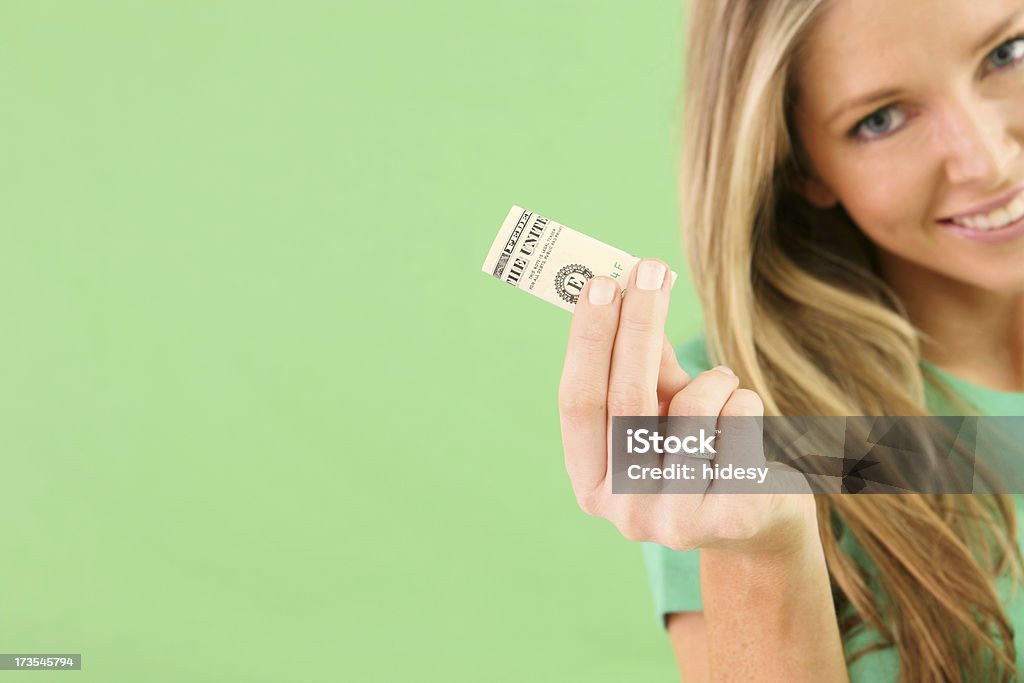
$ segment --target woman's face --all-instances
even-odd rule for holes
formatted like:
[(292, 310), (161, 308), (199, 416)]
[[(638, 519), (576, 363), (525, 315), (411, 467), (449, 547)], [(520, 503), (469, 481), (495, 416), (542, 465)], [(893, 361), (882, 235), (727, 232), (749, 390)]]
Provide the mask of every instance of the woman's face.
[(805, 56), (796, 74), (798, 94), (794, 121), (817, 176), (805, 186), (805, 196), (820, 207), (840, 202), (854, 221), (879, 248), (885, 268), (939, 274), (954, 281), (1000, 292), (1024, 292), (1024, 2), (1007, 0), (839, 0), (827, 9), (808, 37)]

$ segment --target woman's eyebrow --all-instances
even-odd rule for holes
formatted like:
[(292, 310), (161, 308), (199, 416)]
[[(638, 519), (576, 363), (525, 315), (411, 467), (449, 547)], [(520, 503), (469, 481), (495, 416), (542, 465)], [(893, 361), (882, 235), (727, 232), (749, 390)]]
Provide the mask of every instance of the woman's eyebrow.
[[(880, 100), (891, 98), (901, 94), (899, 89), (887, 87), (870, 92), (850, 99), (840, 105), (827, 120), (828, 126), (836, 119), (849, 110), (859, 108)], [(1024, 14), (1024, 7), (1015, 11), (1002, 20), (988, 31), (984, 35), (971, 50), (972, 55), (976, 54), (991, 44)]]
[(896, 88), (886, 87), (850, 99), (840, 105), (827, 120), (827, 125), (831, 123), (849, 110), (863, 107), (876, 101), (892, 98), (900, 94), (901, 90)]
[(978, 41), (971, 51), (972, 55), (982, 50), (998, 38), (1003, 33), (1024, 13), (1024, 9), (1019, 9), (1001, 21), (985, 34), (983, 38)]

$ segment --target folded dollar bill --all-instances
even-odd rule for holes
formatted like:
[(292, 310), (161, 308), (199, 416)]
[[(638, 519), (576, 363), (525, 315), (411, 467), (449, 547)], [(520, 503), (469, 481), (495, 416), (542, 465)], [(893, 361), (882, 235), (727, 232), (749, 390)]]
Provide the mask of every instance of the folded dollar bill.
[[(594, 276), (603, 275), (619, 280), (622, 287), (639, 258), (521, 207), (513, 206), (504, 221), (492, 245), (482, 268), (484, 272), (571, 312), (585, 283)], [(674, 285), (676, 275), (673, 271), (671, 280)]]

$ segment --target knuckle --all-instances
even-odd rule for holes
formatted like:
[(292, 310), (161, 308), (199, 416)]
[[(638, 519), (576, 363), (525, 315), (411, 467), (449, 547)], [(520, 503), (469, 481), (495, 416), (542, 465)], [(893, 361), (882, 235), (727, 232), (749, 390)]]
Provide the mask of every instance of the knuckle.
[(681, 416), (717, 416), (719, 413), (719, 407), (712, 404), (700, 395), (692, 392), (688, 392), (684, 390), (676, 394), (670, 402), (670, 414)]
[(724, 416), (758, 416), (763, 415), (764, 410), (764, 406), (762, 401), (757, 393), (748, 389), (737, 389), (724, 406), (721, 414)]
[(646, 335), (663, 331), (663, 325), (659, 321), (635, 312), (632, 312), (627, 309), (623, 311), (620, 322), (620, 328), (632, 333), (640, 335)]
[(638, 522), (635, 518), (629, 517), (615, 521), (615, 525), (623, 537), (630, 541), (637, 542), (642, 542), (650, 539), (647, 533), (643, 525)]
[(657, 515), (651, 517), (649, 508), (640, 500), (630, 498), (616, 509), (614, 523), (623, 537), (634, 542), (645, 542), (655, 540), (661, 537), (658, 531), (659, 524)]
[(619, 381), (613, 384), (608, 396), (608, 404), (610, 411), (613, 415), (633, 415), (642, 413), (652, 402), (656, 402), (656, 395), (652, 388), (646, 386), (642, 383), (633, 381)]
[(740, 512), (735, 512), (731, 514), (718, 516), (710, 523), (715, 537), (728, 540), (748, 540), (755, 536), (760, 529), (760, 521), (753, 515)]
[(577, 340), (587, 345), (592, 346), (605, 345), (609, 342), (610, 336), (610, 331), (607, 325), (596, 324), (596, 321), (579, 321), (573, 333)]
[(584, 513), (592, 517), (601, 517), (602, 507), (599, 496), (594, 491), (584, 492), (576, 491), (576, 496), (577, 504)]
[(735, 375), (731, 375), (716, 368), (712, 368), (699, 374), (708, 378), (712, 378), (719, 382), (724, 381), (728, 383), (739, 384), (739, 379)]
[(663, 539), (662, 544), (674, 550), (687, 551), (693, 550), (699, 547), (697, 540), (692, 533), (689, 525), (680, 524), (677, 517), (673, 515), (663, 517), (659, 530), (659, 538)]
[(676, 532), (668, 538), (666, 545), (674, 550), (683, 551), (691, 551), (695, 550), (700, 546), (692, 535), (685, 533)]
[(573, 383), (563, 382), (559, 389), (558, 403), (560, 412), (563, 417), (574, 418), (589, 417), (604, 411), (606, 399), (604, 389), (593, 383), (574, 379)]

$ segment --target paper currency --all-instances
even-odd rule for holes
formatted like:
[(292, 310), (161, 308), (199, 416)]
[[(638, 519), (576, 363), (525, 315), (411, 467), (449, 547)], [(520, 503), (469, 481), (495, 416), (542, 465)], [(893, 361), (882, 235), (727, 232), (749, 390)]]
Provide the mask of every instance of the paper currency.
[[(517, 206), (513, 206), (504, 221), (492, 245), (482, 268), (484, 272), (568, 311), (572, 311), (586, 282), (594, 276), (602, 275), (619, 280), (621, 288), (640, 258), (608, 245), (547, 218)], [(671, 272), (673, 285), (677, 274)]]

